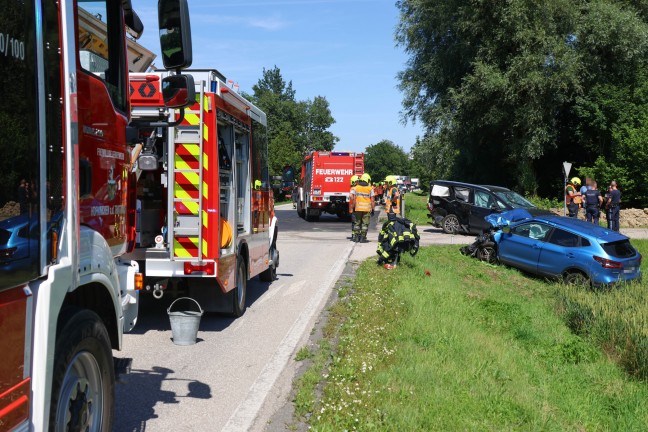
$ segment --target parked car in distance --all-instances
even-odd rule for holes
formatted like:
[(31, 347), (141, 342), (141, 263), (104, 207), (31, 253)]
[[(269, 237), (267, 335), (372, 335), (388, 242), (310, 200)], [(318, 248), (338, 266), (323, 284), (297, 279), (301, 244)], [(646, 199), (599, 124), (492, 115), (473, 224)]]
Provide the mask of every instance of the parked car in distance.
[(529, 211), (532, 215), (539, 214), (551, 214), (549, 211), (537, 208), (530, 202), (520, 195), (504, 187), (487, 185), (478, 185), (452, 181), (440, 180), (435, 180), (430, 183), (430, 193), (428, 201), (428, 214), (434, 226), (442, 228), (444, 232), (449, 234), (464, 233), (479, 234), (490, 227), (484, 219), (487, 215), (517, 208), (523, 208)]
[(553, 279), (561, 279), (571, 284), (599, 286), (641, 278), (640, 268), (642, 256), (632, 245), (628, 237), (619, 233), (578, 219), (552, 215), (543, 215), (533, 217), (507, 225), (493, 234), (495, 254), (499, 262), (515, 267), (527, 272)]
[(38, 261), (40, 230), (37, 218), (30, 218), (28, 214), (23, 214), (0, 221), (0, 267), (3, 271), (12, 272), (23, 270), (27, 270), (36, 265)]

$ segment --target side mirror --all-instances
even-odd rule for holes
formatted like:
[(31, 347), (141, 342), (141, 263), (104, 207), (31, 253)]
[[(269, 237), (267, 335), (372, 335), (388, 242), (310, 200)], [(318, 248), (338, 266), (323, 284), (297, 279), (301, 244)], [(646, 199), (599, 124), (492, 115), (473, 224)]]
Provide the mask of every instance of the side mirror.
[(192, 105), (195, 101), (195, 86), (193, 77), (192, 75), (172, 75), (162, 79), (162, 93), (165, 106), (169, 108), (180, 108)]
[(128, 32), (137, 40), (143, 34), (144, 28), (142, 21), (132, 8), (129, 4), (128, 6), (124, 6), (124, 17), (126, 26), (132, 31)]
[(505, 234), (509, 234), (511, 231), (511, 229), (509, 225), (507, 225), (501, 228), (502, 232), (507, 233)]
[(163, 64), (166, 69), (182, 69), (190, 66), (192, 62), (192, 48), (190, 22), (187, 0), (159, 0), (158, 5), (159, 31), (161, 49)]

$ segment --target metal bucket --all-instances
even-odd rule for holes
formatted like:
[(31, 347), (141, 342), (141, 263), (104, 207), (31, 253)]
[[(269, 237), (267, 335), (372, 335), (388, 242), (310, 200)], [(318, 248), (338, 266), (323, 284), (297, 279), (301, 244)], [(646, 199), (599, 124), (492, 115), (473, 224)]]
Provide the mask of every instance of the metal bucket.
[[(203, 311), (199, 304), (196, 300), (189, 297), (181, 297), (172, 302), (167, 311), (170, 321), (172, 332), (172, 336), (174, 344), (183, 346), (196, 344), (196, 342), (200, 321)], [(172, 311), (174, 304), (180, 300), (191, 300), (198, 307), (198, 311), (188, 310), (190, 311)]]

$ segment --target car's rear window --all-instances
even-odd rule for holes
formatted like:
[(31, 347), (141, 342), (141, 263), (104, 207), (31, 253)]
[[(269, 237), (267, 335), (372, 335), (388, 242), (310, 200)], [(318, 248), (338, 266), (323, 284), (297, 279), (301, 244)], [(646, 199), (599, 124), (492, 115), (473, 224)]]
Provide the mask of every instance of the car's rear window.
[(434, 184), (432, 187), (430, 195), (432, 196), (443, 197), (447, 197), (450, 195), (450, 191), (449, 187)]
[(5, 229), (0, 229), (0, 245), (3, 245), (7, 243), (11, 235), (11, 232)]
[(634, 248), (631, 244), (629, 240), (620, 240), (622, 241), (611, 242), (602, 244), (603, 248), (607, 254), (619, 258), (626, 258), (634, 256), (636, 254), (636, 250)]

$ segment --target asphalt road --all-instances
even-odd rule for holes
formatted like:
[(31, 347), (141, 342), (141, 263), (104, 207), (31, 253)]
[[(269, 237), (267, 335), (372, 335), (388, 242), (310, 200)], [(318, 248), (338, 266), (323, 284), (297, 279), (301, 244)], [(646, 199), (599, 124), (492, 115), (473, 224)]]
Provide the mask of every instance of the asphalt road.
[[(173, 299), (166, 294), (160, 301), (143, 294), (137, 327), (124, 337), (124, 350), (114, 352), (115, 357), (132, 359), (132, 372), (122, 377), (116, 388), (115, 431), (239, 431), (262, 430), (275, 409), (285, 403), (291, 385), (294, 355), (307, 341), (314, 324), (355, 246), (350, 240), (350, 223), (338, 220), (336, 216), (322, 216), (319, 222), (310, 223), (300, 219), (290, 205), (278, 206), (279, 229), (278, 246), (281, 257), (277, 280), (270, 285), (255, 278), (248, 283), (247, 310), (243, 317), (236, 319), (205, 313), (201, 319), (197, 343), (189, 346), (173, 345), (167, 308)], [(375, 244), (366, 247), (375, 251)]]

